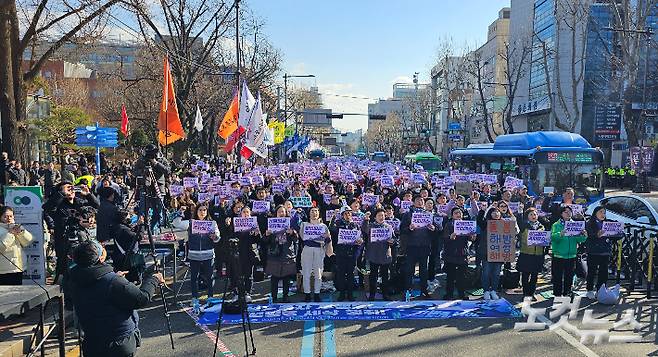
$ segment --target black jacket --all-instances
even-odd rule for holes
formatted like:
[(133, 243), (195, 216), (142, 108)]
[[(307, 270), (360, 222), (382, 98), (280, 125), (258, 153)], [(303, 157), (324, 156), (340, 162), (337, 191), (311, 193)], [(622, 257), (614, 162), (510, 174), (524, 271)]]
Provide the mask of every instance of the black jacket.
[(333, 221), (329, 226), (330, 235), (331, 235), (335, 254), (338, 256), (348, 256), (355, 257), (360, 254), (361, 250), (359, 245), (345, 244), (338, 244), (338, 237), (340, 229), (348, 229), (350, 230), (359, 229), (356, 223), (344, 221), (342, 218)]
[(610, 255), (612, 251), (612, 245), (611, 241), (615, 241), (619, 239), (623, 238), (623, 236), (615, 237), (599, 237), (598, 233), (602, 228), (602, 223), (593, 217), (586, 222), (587, 239), (585, 242), (586, 249), (588, 254), (595, 255)]
[(58, 191), (53, 193), (43, 205), (44, 218), (49, 229), (53, 229), (54, 233), (55, 247), (60, 247), (66, 243), (66, 240), (64, 236), (69, 218), (71, 218), (75, 212), (80, 210), (82, 207), (89, 206), (98, 209), (99, 205), (98, 199), (91, 193), (86, 196), (76, 196), (72, 202), (65, 200), (61, 193)]
[(89, 267), (75, 266), (71, 271), (71, 277), (74, 306), (82, 329), (85, 335), (84, 344), (99, 351), (99, 355), (114, 341), (118, 341), (134, 333), (138, 328), (139, 317), (136, 310), (145, 306), (151, 301), (157, 286), (157, 280), (152, 276), (145, 278), (139, 288), (114, 272), (111, 266), (104, 264), (99, 264)]
[(456, 264), (467, 264), (468, 258), (468, 250), (467, 248), (469, 236), (461, 235), (457, 235), (453, 241), (450, 237), (454, 231), (454, 222), (451, 218), (444, 221), (443, 235), (444, 243), (444, 258), (446, 262)]
[(102, 200), (96, 216), (97, 226), (97, 240), (100, 242), (109, 241), (116, 237), (120, 220), (119, 208), (114, 203), (107, 200)]

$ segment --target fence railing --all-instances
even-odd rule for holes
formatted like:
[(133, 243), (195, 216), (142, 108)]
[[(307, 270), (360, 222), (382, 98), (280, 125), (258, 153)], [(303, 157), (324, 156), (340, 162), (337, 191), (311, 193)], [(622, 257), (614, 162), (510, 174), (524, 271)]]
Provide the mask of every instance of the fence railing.
[(627, 286), (628, 291), (646, 291), (647, 298), (652, 298), (652, 289), (658, 297), (658, 285), (654, 284), (656, 276), (656, 271), (657, 263), (655, 258), (656, 242), (658, 238), (658, 227), (654, 228), (630, 224), (625, 224), (625, 236), (613, 244), (610, 266), (614, 268), (613, 277), (617, 283)]

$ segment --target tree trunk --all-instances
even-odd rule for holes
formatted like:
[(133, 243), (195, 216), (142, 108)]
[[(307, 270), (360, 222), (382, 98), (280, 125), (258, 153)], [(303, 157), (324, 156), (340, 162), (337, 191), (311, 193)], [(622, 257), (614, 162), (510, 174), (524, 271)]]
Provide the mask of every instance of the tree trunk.
[(4, 49), (0, 53), (0, 109), (2, 133), (2, 149), (8, 153), (9, 158), (18, 160), (27, 165), (28, 153), (25, 146), (25, 140), (27, 136), (26, 125), (21, 125), (25, 118), (25, 104), (23, 75), (21, 70), (22, 60), (22, 54), (14, 52), (18, 47), (18, 20), (16, 16), (16, 8), (15, 1), (0, 2), (0, 48)]

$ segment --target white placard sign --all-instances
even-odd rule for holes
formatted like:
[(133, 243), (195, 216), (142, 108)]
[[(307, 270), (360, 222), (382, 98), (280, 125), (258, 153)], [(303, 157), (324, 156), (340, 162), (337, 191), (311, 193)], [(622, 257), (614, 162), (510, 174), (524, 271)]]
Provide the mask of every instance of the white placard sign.
[(277, 217), (273, 218), (268, 218), (268, 230), (272, 231), (273, 232), (278, 232), (286, 230), (290, 227), (290, 218), (288, 217)]
[(338, 244), (349, 245), (353, 245), (360, 236), (360, 230), (356, 229), (339, 229), (338, 236)]
[(268, 201), (252, 201), (252, 211), (256, 213), (265, 213), (270, 211), (270, 202)]
[(327, 210), (325, 213), (325, 220), (326, 222), (330, 222), (336, 214), (337, 214), (338, 210)]
[(181, 185), (171, 185), (169, 186), (170, 192), (170, 194), (175, 197), (180, 196), (182, 195), (184, 191), (184, 187)]
[(258, 227), (257, 218), (258, 217), (236, 217), (234, 218), (233, 219), (234, 227), (234, 231), (236, 232), (240, 232), (249, 231), (253, 229)]
[(564, 227), (565, 236), (576, 236), (581, 234), (585, 229), (585, 221), (566, 221)]
[(394, 180), (392, 176), (388, 175), (382, 175), (381, 178), (381, 186), (384, 187), (389, 188), (394, 186)]
[(184, 177), (183, 180), (183, 184), (184, 188), (194, 188), (198, 187), (198, 178), (194, 177)]
[(364, 206), (372, 206), (376, 205), (379, 200), (379, 196), (372, 194), (364, 194), (362, 198), (362, 202)]
[(207, 234), (214, 233), (215, 222), (211, 220), (191, 220), (191, 233), (194, 234)]
[(476, 223), (475, 221), (465, 220), (455, 220), (454, 223), (454, 233), (457, 235), (470, 235), (476, 233), (477, 228), (476, 227)]
[(412, 214), (411, 223), (416, 227), (425, 227), (433, 223), (433, 218), (431, 213), (419, 212), (415, 212), (413, 213)]
[(326, 233), (326, 226), (322, 225), (318, 225), (306, 224), (303, 229), (303, 240), (308, 241), (323, 241)]
[(411, 201), (401, 201), (400, 204), (400, 213), (405, 213), (409, 212), (410, 208), (413, 206), (413, 202)]
[(209, 202), (213, 199), (214, 195), (213, 193), (205, 192), (200, 192), (198, 195), (198, 201), (201, 202)]
[(386, 228), (371, 228), (370, 233), (370, 238), (371, 242), (373, 242), (386, 241), (392, 237), (392, 233), (391, 229), (384, 227)]
[(550, 237), (551, 231), (533, 230), (529, 230), (527, 238), (527, 246), (546, 246), (550, 245)]
[(312, 201), (310, 196), (300, 196), (294, 197), (296, 196), (290, 196), (289, 199), (295, 208), (305, 208), (312, 207)]
[(603, 236), (609, 237), (610, 236), (619, 236), (624, 234), (624, 223), (622, 222), (605, 221), (602, 225), (602, 229), (604, 233)]

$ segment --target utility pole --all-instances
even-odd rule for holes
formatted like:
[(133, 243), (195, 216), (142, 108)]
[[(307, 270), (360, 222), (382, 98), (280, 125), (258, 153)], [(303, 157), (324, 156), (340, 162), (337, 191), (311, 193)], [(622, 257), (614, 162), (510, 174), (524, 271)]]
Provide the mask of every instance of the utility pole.
[[(235, 36), (236, 58), (236, 70), (235, 74), (236, 82), (236, 88), (238, 88), (238, 95), (240, 95), (240, 77), (241, 65), (239, 37), (239, 4), (240, 0), (235, 0), (235, 19), (236, 17), (235, 28), (236, 33)], [(242, 140), (238, 139), (239, 141), (235, 144), (234, 149), (234, 154), (236, 157), (236, 172), (241, 172), (241, 157), (240, 153), (242, 148)]]

